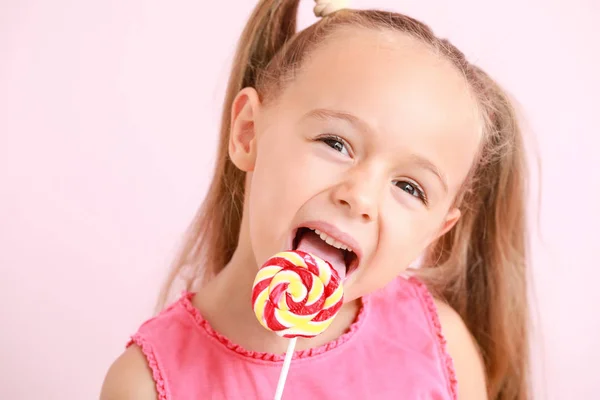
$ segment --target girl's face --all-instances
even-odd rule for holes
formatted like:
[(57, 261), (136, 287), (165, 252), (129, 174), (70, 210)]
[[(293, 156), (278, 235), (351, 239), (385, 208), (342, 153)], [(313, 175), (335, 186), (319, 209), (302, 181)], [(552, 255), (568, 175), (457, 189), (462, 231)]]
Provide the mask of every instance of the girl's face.
[[(235, 163), (240, 151), (250, 158), (246, 208), (251, 249), (258, 265), (277, 252), (294, 247), (306, 231), (303, 227), (316, 228), (332, 237), (353, 250), (351, 254), (315, 244), (315, 236), (311, 237), (312, 245), (330, 255), (337, 251), (344, 257), (340, 273), (345, 279), (345, 300), (350, 301), (385, 285), (404, 270), (423, 253), (430, 244), (454, 225), (461, 213), (452, 204), (471, 167), (481, 139), (476, 106), (463, 76), (450, 63), (410, 37), (389, 32), (343, 29), (311, 53), (293, 79), (272, 102), (262, 104), (258, 101), (238, 101), (239, 109), (234, 104), (234, 127), (231, 134), (250, 146), (231, 151)], [(244, 123), (243, 118), (251, 119), (251, 124)]]

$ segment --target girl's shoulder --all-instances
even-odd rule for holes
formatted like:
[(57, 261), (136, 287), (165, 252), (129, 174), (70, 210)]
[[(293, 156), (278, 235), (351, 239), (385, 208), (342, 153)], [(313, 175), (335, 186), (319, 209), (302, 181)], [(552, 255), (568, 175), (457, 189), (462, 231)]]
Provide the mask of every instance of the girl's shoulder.
[(147, 359), (140, 348), (136, 346), (130, 346), (116, 359), (110, 367), (105, 377), (100, 396), (100, 400), (124, 400), (128, 399), (153, 400), (157, 399), (158, 395), (155, 381), (149, 368), (147, 363)]
[(425, 348), (428, 342), (435, 343), (437, 357), (442, 366), (451, 390), (458, 399), (486, 399), (486, 391), (484, 365), (475, 340), (460, 315), (449, 305), (432, 294), (425, 282), (412, 273), (408, 273), (397, 278), (387, 286), (369, 297), (372, 318), (377, 320), (378, 329), (383, 329), (402, 340), (406, 346), (410, 346), (414, 349)]
[(449, 304), (433, 295), (425, 283), (414, 275), (406, 275), (395, 282), (402, 291), (411, 290), (413, 295), (420, 302), (423, 316), (429, 323), (432, 333), (436, 337), (442, 360), (446, 365), (448, 377), (454, 387), (457, 397), (461, 399), (486, 399), (487, 395), (485, 372), (483, 360), (476, 341), (461, 316)]
[(453, 363), (453, 368), (455, 372), (455, 378), (460, 384), (458, 387), (458, 398), (463, 399), (483, 399), (487, 398), (487, 393), (484, 363), (477, 344), (462, 318), (451, 306), (439, 299), (435, 299), (434, 302), (439, 317), (441, 333), (443, 334), (446, 350)]
[(196, 351), (203, 347), (202, 337), (194, 334), (197, 321), (197, 312), (191, 303), (192, 293), (184, 292), (181, 297), (155, 316), (145, 321), (126, 344), (126, 349), (110, 367), (105, 379), (102, 390), (101, 400), (137, 399), (157, 399), (161, 400), (171, 398), (168, 380), (163, 371), (177, 367), (178, 357), (192, 350)]

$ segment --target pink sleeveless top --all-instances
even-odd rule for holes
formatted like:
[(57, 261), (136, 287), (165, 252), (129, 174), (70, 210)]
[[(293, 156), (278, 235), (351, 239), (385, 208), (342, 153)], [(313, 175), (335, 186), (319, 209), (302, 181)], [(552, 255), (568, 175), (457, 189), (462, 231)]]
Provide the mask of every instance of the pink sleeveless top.
[[(425, 285), (415, 278), (398, 278), (384, 289), (363, 298), (363, 306), (356, 320), (345, 334), (336, 340), (318, 348), (295, 352), (283, 394), (283, 399), (394, 399), (427, 400), (457, 399), (457, 383), (451, 358), (446, 352), (444, 339), (433, 299)], [(213, 330), (192, 303), (193, 294), (187, 293), (157, 316), (144, 323), (128, 344), (135, 343), (142, 349), (153, 375), (159, 400), (214, 399), (273, 399), (284, 356), (247, 351)]]

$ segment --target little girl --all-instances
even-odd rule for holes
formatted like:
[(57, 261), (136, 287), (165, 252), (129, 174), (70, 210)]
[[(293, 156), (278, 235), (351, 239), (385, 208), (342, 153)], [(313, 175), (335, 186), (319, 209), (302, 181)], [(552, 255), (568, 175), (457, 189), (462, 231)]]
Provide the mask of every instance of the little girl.
[(216, 169), (207, 197), (191, 227), (184, 248), (161, 294), (163, 305), (180, 281), (186, 284), (183, 296), (142, 325), (107, 373), (101, 399), (270, 399), (274, 394), (288, 341), (264, 329), (255, 318), (251, 305), (251, 285), (259, 267), (270, 257), (281, 250), (306, 249), (329, 260), (344, 281), (345, 304), (329, 329), (316, 338), (299, 340), (284, 391), (285, 399), (527, 399), (528, 364), (526, 286), (526, 247), (524, 197), (526, 172), (522, 137), (509, 98), (489, 76), (468, 61), (451, 43), (435, 36), (427, 26), (404, 15), (384, 11), (343, 9), (333, 1), (317, 1), (315, 12), (319, 21), (296, 33), (297, 0), (260, 0), (241, 36), (225, 100)]

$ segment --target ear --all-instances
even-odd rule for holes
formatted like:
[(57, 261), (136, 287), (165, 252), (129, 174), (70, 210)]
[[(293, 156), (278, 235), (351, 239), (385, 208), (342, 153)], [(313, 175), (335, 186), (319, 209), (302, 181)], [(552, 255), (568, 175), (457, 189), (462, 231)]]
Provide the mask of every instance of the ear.
[(436, 240), (442, 236), (452, 229), (458, 221), (461, 215), (460, 208), (454, 207), (449, 210), (447, 214), (444, 222), (442, 226), (437, 235)]
[(261, 105), (259, 96), (255, 89), (247, 87), (241, 90), (237, 95), (232, 104), (231, 115), (231, 124), (228, 149), (230, 158), (236, 167), (245, 172), (250, 172), (254, 169), (256, 157), (256, 139), (255, 120)]

